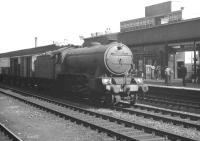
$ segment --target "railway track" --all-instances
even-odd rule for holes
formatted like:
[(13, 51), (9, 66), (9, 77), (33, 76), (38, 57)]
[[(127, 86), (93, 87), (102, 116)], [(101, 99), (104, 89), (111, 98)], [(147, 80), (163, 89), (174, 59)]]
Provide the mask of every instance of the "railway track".
[(200, 108), (200, 102), (189, 100), (185, 100), (177, 99), (172, 97), (170, 98), (165, 96), (165, 97), (158, 96), (154, 95), (147, 95), (144, 97), (148, 98), (162, 100), (170, 101), (174, 103), (179, 103), (184, 105), (188, 105), (192, 107), (194, 106), (194, 108)]
[(164, 108), (168, 108), (174, 110), (178, 110), (188, 112), (199, 114), (200, 114), (200, 103), (196, 102), (189, 101), (183, 100), (175, 100), (171, 98), (160, 97), (149, 95), (147, 95), (143, 98), (138, 99), (141, 101), (139, 103), (147, 104), (155, 106), (163, 107)]
[(112, 107), (113, 110), (119, 111), (124, 113), (128, 113), (132, 115), (141, 116), (145, 118), (150, 118), (157, 121), (161, 121), (167, 123), (171, 123), (174, 125), (182, 126), (186, 128), (195, 128), (196, 130), (200, 130), (200, 115), (197, 115), (186, 113), (175, 111), (170, 110), (161, 108), (145, 106), (145, 105), (138, 104), (134, 106), (133, 106), (130, 108)]
[(0, 139), (2, 141), (24, 141), (21, 139), (14, 133), (4, 125), (1, 123), (0, 124), (0, 136), (1, 134)]
[[(57, 101), (37, 96), (37, 98), (33, 98), (21, 96), (20, 95), (16, 96), (15, 94), (9, 94), (9, 95), (18, 99), (25, 102), (50, 112), (75, 122), (79, 124), (83, 124), (84, 126), (88, 126), (93, 129), (100, 131), (98, 132), (103, 132), (117, 139), (122, 140), (120, 139), (127, 140), (146, 140), (150, 141), (150, 140), (154, 141), (159, 140), (159, 141), (164, 140), (195, 140), (193, 139), (188, 137), (184, 137), (176, 134), (148, 127), (144, 125), (140, 124), (136, 122), (129, 122), (129, 121), (114, 117), (109, 115), (103, 114), (82, 108)], [(7, 94), (7, 92), (3, 90), (2, 93)], [(34, 97), (36, 97), (31, 94), (29, 94), (29, 96)], [(24, 94), (28, 95), (27, 93), (21, 92)], [(8, 92), (8, 93), (12, 93), (13, 92)]]

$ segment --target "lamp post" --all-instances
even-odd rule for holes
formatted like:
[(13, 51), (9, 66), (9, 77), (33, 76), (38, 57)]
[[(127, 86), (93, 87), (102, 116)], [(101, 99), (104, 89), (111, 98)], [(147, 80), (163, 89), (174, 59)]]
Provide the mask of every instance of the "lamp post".
[(194, 83), (196, 83), (196, 60), (197, 62), (196, 53), (196, 42), (195, 40), (193, 45), (194, 49)]

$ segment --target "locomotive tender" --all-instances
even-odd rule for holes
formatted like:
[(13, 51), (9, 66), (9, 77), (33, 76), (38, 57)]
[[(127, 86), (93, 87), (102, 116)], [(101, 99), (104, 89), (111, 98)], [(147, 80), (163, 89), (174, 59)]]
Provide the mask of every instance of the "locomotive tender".
[(78, 48), (63, 48), (40, 55), (37, 56), (34, 62), (34, 72), (32, 76), (28, 79), (21, 79), (14, 80), (21, 84), (28, 84), (35, 87), (39, 87), (47, 89), (58, 89), (64, 91), (64, 94), (68, 95), (70, 94), (88, 98), (92, 101), (103, 101), (108, 104), (116, 104), (120, 102), (128, 102), (132, 103), (132, 104), (136, 102), (138, 93), (144, 93), (148, 91), (148, 86), (143, 84), (142, 78), (136, 77), (132, 74), (133, 68), (133, 55), (131, 51), (128, 47), (123, 44), (115, 42), (106, 45), (102, 45), (98, 43), (90, 47)]

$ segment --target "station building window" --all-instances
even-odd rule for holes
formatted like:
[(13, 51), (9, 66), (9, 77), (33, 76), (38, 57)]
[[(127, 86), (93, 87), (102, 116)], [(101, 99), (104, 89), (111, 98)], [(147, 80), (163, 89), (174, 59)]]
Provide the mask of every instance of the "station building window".
[[(134, 58), (133, 61), (136, 67), (138, 74), (138, 76), (142, 77), (146, 79), (161, 79), (161, 69), (164, 68), (165, 65), (164, 60), (165, 56), (163, 55), (164, 49), (164, 45), (147, 45), (149, 46), (145, 46), (133, 47), (132, 50)], [(156, 73), (157, 70), (155, 69), (159, 69), (158, 76)]]
[[(186, 79), (191, 80), (193, 78), (194, 74), (194, 61), (195, 57), (196, 57), (196, 67), (200, 66), (200, 53), (198, 49), (195, 52), (194, 50), (194, 42), (189, 42), (185, 43), (181, 43), (171, 46), (170, 45), (171, 49), (169, 49), (174, 51), (170, 52), (169, 51), (168, 61), (168, 65), (172, 67), (174, 72), (174, 77), (175, 79), (179, 79), (180, 77), (180, 68), (183, 63), (186, 66), (187, 70), (187, 74)], [(196, 56), (194, 54), (195, 53), (196, 53)]]

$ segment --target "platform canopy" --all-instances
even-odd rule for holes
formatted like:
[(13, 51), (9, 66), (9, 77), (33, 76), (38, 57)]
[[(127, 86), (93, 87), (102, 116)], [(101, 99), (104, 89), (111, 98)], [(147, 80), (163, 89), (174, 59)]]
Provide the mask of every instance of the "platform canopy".
[(161, 25), (146, 29), (143, 29), (132, 31), (120, 33), (118, 33), (118, 41), (130, 46), (139, 45), (145, 45), (165, 43), (168, 44), (168, 43), (190, 41), (196, 41), (200, 40), (200, 18), (194, 18), (196, 19), (184, 20), (176, 23), (166, 24)]

